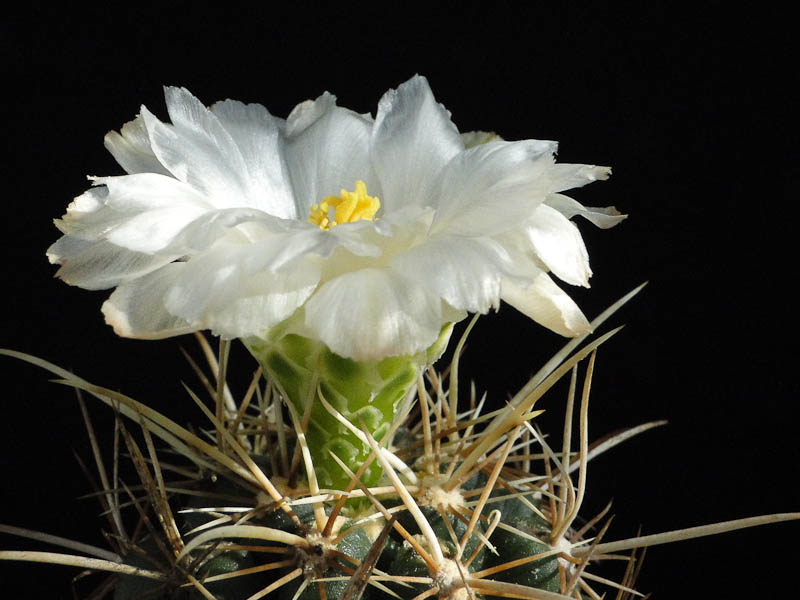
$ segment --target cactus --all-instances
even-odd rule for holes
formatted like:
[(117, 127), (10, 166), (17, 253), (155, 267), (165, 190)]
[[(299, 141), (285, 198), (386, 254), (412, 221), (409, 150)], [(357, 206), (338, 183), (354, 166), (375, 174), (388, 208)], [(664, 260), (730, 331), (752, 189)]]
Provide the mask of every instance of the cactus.
[[(588, 427), (591, 381), (597, 349), (615, 333), (615, 329), (576, 350), (581, 339), (568, 343), (502, 410), (484, 413), (485, 398), (458, 397), (458, 364), (463, 338), (444, 374), (431, 367), (413, 369), (415, 385), (399, 384), (395, 373), (409, 369), (407, 361), (367, 368), (326, 354), (330, 352), (292, 337), (253, 350), (276, 378), (255, 379), (241, 401), (225, 403), (225, 342), (217, 358), (205, 338), (198, 334), (217, 384), (206, 384), (214, 411), (192, 390), (187, 391), (207, 420), (207, 435), (192, 432), (130, 397), (89, 383), (47, 362), (17, 353), (3, 352), (45, 367), (117, 411), (120, 435), (141, 481), (136, 493), (132, 482), (113, 482), (100, 466), (105, 492), (98, 497), (116, 528), (109, 537), (120, 561), (72, 558), (72, 563), (114, 572), (114, 600), (147, 598), (288, 599), (345, 599), (518, 597), (542, 599), (599, 597), (606, 587), (622, 598), (632, 597), (640, 557), (638, 547), (800, 516), (796, 514), (776, 515), (618, 542), (604, 541), (610, 524), (605, 513), (578, 520), (585, 493), (589, 459), (623, 440), (662, 423), (647, 423), (593, 446), (589, 443)], [(357, 372), (362, 379), (380, 372), (377, 382), (395, 381), (402, 393), (392, 392), (392, 414), (377, 424), (346, 408), (348, 387), (340, 383)], [(307, 373), (317, 390), (343, 395), (336, 403), (316, 399), (312, 408), (296, 405), (287, 385), (298, 370), (279, 371), (276, 352), (294, 365), (313, 354), (321, 368)], [(562, 378), (570, 379), (561, 444), (556, 448), (535, 425), (542, 404), (554, 409), (551, 388)], [(342, 458), (340, 445), (327, 444), (327, 457), (312, 445), (346, 421), (349, 444), (361, 449)], [(628, 550), (626, 571), (618, 582), (596, 577), (596, 567)], [(321, 405), (331, 418), (325, 435), (311, 427)], [(167, 466), (191, 473), (190, 483), (169, 484)], [(139, 521), (133, 529), (121, 507), (131, 503)], [(632, 293), (594, 322), (595, 328)], [(0, 558), (21, 558), (5, 551)], [(175, 453), (185, 464), (175, 465)]]
[[(649, 422), (590, 445), (589, 402), (596, 353), (617, 329), (589, 341), (588, 336), (639, 290), (633, 290), (591, 323), (547, 273), (570, 284), (589, 286), (588, 254), (571, 217), (579, 216), (604, 229), (626, 218), (614, 208), (588, 208), (560, 193), (609, 176), (610, 167), (555, 163), (556, 142), (529, 140), (509, 143), (490, 133), (460, 134), (422, 76), (415, 76), (380, 99), (376, 119), (337, 107), (331, 94), (298, 105), (286, 120), (277, 120), (262, 106), (225, 101), (208, 108), (183, 87), (164, 90), (172, 124), (163, 123), (146, 110), (105, 141), (128, 175), (93, 178), (94, 186), (74, 201), (57, 224), (63, 235), (47, 252), (64, 281), (90, 289), (117, 288), (102, 307), (107, 320), (122, 337), (158, 338), (211, 329), (220, 339), (218, 352), (197, 332), (212, 376), (194, 365), (210, 400), (187, 386), (205, 429), (186, 429), (145, 403), (82, 379), (41, 359), (10, 351), (0, 352), (38, 365), (110, 407), (116, 414), (113, 456), (128, 455), (140, 481), (124, 481), (115, 462), (110, 476), (95, 445), (102, 510), (109, 517), (108, 550), (2, 525), (0, 531), (49, 541), (89, 555), (0, 551), (0, 559), (52, 562), (112, 573), (91, 596), (119, 599), (380, 600), (384, 598), (460, 600), (488, 597), (539, 599), (633, 597), (642, 547), (800, 517), (797, 513), (765, 516), (610, 542), (608, 511), (581, 517), (590, 459), (630, 437), (663, 423)], [(502, 409), (486, 412), (484, 398), (459, 388), (459, 360), (472, 319), (443, 371), (434, 366), (448, 344), (454, 321), (498, 307), (503, 300), (558, 334), (573, 337)], [(230, 339), (240, 339), (259, 364), (246, 394), (235, 399), (226, 384)], [(543, 405), (557, 406), (553, 386), (569, 379), (560, 443), (541, 432), (536, 421)], [(628, 566), (618, 582), (597, 574), (598, 565), (623, 558)]]

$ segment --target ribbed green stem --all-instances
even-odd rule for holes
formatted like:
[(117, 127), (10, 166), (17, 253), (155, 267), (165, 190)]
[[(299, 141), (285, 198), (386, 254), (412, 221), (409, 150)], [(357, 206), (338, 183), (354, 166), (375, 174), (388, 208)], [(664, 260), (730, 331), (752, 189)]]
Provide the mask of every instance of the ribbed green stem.
[[(379, 361), (357, 361), (337, 355), (320, 342), (292, 333), (284, 333), (279, 326), (271, 332), (267, 339), (251, 338), (244, 341), (247, 347), (301, 418), (310, 409), (306, 434), (319, 486), (325, 488), (343, 489), (350, 480), (330, 455), (330, 450), (355, 471), (364, 463), (370, 452), (368, 446), (327, 410), (319, 399), (320, 392), (327, 402), (360, 430), (362, 421), (375, 439), (380, 440), (387, 432), (403, 399), (415, 383), (422, 368), (440, 355), (446, 345), (452, 327), (448, 325), (442, 331), (440, 338), (428, 351), (412, 356), (387, 357)], [(381, 470), (377, 462), (372, 463), (361, 478), (366, 485), (374, 485), (380, 477)]]

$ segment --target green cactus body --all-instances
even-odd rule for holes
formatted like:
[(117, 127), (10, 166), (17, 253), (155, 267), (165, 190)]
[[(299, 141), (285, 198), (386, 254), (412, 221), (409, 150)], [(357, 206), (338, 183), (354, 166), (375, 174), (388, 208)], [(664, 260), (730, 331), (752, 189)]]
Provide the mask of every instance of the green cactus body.
[[(317, 583), (310, 580), (319, 577), (330, 578), (348, 576), (347, 572), (325, 560), (323, 548), (296, 548), (284, 557), (292, 561), (291, 565), (275, 570), (234, 577), (226, 580), (206, 582), (207, 578), (254, 567), (264, 563), (266, 554), (237, 550), (219, 550), (206, 559), (196, 576), (218, 600), (230, 600), (249, 597), (296, 568), (303, 568), (303, 575), (276, 590), (275, 597), (284, 600), (319, 600), (321, 584), (327, 598), (339, 598), (348, 584), (346, 579)], [(431, 526), (447, 559), (469, 560), (463, 571), (470, 573), (550, 551), (550, 547), (498, 526), (490, 538), (498, 554), (483, 546), (478, 536), (487, 532), (481, 520), (459, 556), (454, 538), (460, 540), (466, 531), (466, 524), (452, 514), (424, 505), (420, 510)], [(396, 531), (392, 531), (378, 560), (377, 568), (394, 576), (405, 577), (429, 577), (428, 567), (416, 551)], [(558, 560), (553, 556), (497, 572), (492, 579), (528, 586), (551, 592), (559, 592)], [(502, 513), (501, 523), (544, 541), (549, 539), (551, 525), (518, 498), (511, 498), (489, 505)], [(280, 510), (273, 510), (264, 516), (254, 519), (251, 523), (306, 536), (316, 530), (311, 504), (299, 504), (292, 509), (303, 529)], [(375, 540), (363, 528), (353, 527), (335, 544), (335, 551), (354, 559), (352, 564), (339, 558), (337, 562), (351, 569), (366, 557)], [(156, 594), (161, 583), (133, 576), (122, 576), (116, 588), (114, 600), (133, 600), (145, 594)], [(236, 485), (224, 480), (205, 484), (205, 491), (218, 494), (240, 492)], [(419, 527), (408, 511), (398, 512), (398, 521), (409, 533), (421, 539)], [(480, 490), (486, 483), (485, 475), (478, 473), (461, 486), (461, 491)], [(404, 589), (390, 583), (390, 588), (408, 598), (423, 592), (426, 586), (418, 583)], [(375, 586), (366, 586), (361, 600), (380, 600), (391, 597)], [(201, 524), (206, 518), (190, 512), (183, 521), (183, 529), (187, 531)], [(138, 554), (130, 554), (126, 563), (144, 568), (152, 567)], [(203, 597), (195, 590), (185, 587), (185, 597), (191, 599)], [(145, 541), (142, 547), (154, 555), (158, 552), (153, 543)], [(203, 502), (191, 498), (188, 503), (189, 508), (202, 506)], [(265, 545), (260, 540), (239, 540), (242, 544)], [(386, 507), (400, 506), (397, 499), (386, 499)], [(263, 456), (257, 461), (265, 467), (269, 461)], [(296, 595), (304, 581), (309, 581), (300, 594)], [(344, 522), (344, 528), (351, 527), (352, 521)], [(325, 508), (326, 515), (330, 515), (330, 507)]]
[[(257, 357), (275, 393), (259, 402), (257, 414), (226, 416), (225, 456), (200, 438), (174, 425), (170, 428), (203, 452), (194, 479), (183, 484), (169, 502), (175, 512), (164, 514), (160, 497), (148, 495), (164, 530), (174, 516), (182, 544), (174, 543), (176, 537), (153, 526), (121, 549), (127, 566), (162, 573), (162, 580), (127, 573), (118, 577), (113, 600), (214, 598), (228, 600), (269, 596), (285, 600), (318, 600), (342, 597), (348, 589), (360, 600), (408, 599), (420, 596), (451, 600), (464, 600), (468, 585), (475, 597), (509, 597), (518, 591), (535, 598), (534, 590), (583, 598), (588, 585), (575, 568), (584, 548), (572, 527), (581, 496), (547, 491), (570, 489), (567, 469), (545, 462), (545, 476), (536, 475), (529, 464), (519, 469), (520, 455), (507, 454), (516, 444), (530, 460), (532, 440), (520, 440), (520, 425), (504, 413), (488, 415), (499, 427), (473, 431), (480, 408), (471, 397), (475, 409), (457, 415), (454, 429), (449, 394), (439, 375), (416, 391), (423, 368), (441, 352), (451, 329), (444, 327), (439, 342), (426, 352), (371, 362), (346, 359), (289, 326), (276, 328), (265, 339), (247, 340), (248, 349)], [(358, 487), (346, 492), (351, 476), (330, 456), (333, 452), (351, 471), (357, 471), (372, 451), (359, 434), (362, 424), (378, 440), (396, 424), (390, 451), (393, 461), (381, 455), (385, 473), (376, 464), (360, 476)], [(285, 458), (305, 442), (310, 452), (313, 471)], [(294, 435), (270, 416), (288, 405), (296, 426)], [(418, 390), (425, 408), (407, 414), (398, 408)], [(313, 472), (320, 486), (333, 489), (320, 493), (302, 475)], [(578, 460), (587, 461), (585, 449), (578, 453)], [(390, 514), (395, 518), (393, 527), (385, 526)], [(339, 415), (351, 423), (355, 431), (341, 422)], [(285, 444), (274, 443), (283, 432)], [(551, 493), (546, 503), (536, 498)], [(235, 532), (237, 525), (253, 529)], [(402, 463), (406, 468), (388, 471)]]
[[(551, 556), (500, 571), (494, 575), (494, 579), (527, 586), (552, 592), (559, 592), (560, 586), (557, 560), (556, 556)], [(539, 543), (527, 537), (523, 537), (499, 526), (492, 535), (492, 544), (502, 551), (497, 555), (487, 553), (486, 567), (491, 567), (548, 552), (552, 549), (547, 543)], [(496, 505), (502, 516), (501, 523), (545, 542), (549, 540), (552, 525), (534, 512), (531, 508), (517, 498), (511, 498)]]

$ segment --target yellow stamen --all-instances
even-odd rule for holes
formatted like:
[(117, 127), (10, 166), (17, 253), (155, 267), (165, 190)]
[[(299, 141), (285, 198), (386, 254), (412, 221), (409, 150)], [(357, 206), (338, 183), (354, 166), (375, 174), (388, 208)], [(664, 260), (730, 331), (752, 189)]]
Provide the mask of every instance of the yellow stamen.
[[(367, 195), (366, 184), (360, 180), (355, 183), (354, 191), (350, 192), (345, 189), (340, 189), (340, 196), (329, 196), (325, 198), (318, 204), (312, 205), (309, 212), (308, 222), (326, 230), (336, 225), (364, 220), (372, 221), (380, 206), (379, 198)], [(332, 207), (334, 211), (333, 219), (329, 219), (329, 211)]]

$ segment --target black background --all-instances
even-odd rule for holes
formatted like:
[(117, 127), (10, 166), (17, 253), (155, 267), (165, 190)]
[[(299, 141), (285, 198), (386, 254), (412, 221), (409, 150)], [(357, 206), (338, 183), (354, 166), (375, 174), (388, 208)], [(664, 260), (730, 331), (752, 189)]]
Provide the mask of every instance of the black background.
[[(423, 11), (406, 4), (283, 10), (172, 2), (168, 8), (93, 9), (84, 6), (55, 12), (36, 2), (24, 13), (10, 13), (2, 24), (4, 180), (0, 225), (4, 251), (2, 346), (33, 353), (166, 411), (181, 422), (201, 422), (178, 382), (195, 380), (178, 347), (195, 348), (191, 338), (153, 342), (118, 339), (103, 322), (99, 307), (106, 294), (79, 290), (54, 279), (43, 252), (58, 236), (51, 222), (87, 184), (84, 176), (122, 173), (102, 145), (103, 134), (131, 119), (143, 104), (165, 119), (161, 85), (183, 85), (208, 104), (226, 97), (265, 104), (274, 115), (285, 116), (297, 102), (330, 90), (342, 105), (373, 114), (379, 95), (417, 73), (425, 75), (461, 130), (494, 129), (509, 140), (531, 137), (560, 140), (560, 161), (613, 165), (614, 177), (573, 194), (593, 206), (617, 205), (630, 219), (608, 232), (580, 223), (595, 270), (591, 289), (573, 293), (590, 318), (645, 279), (651, 284), (609, 324), (628, 326), (599, 352), (591, 411), (592, 438), (649, 420), (667, 418), (671, 424), (619, 447), (591, 464), (584, 516), (591, 516), (614, 498), (612, 538), (629, 537), (641, 523), (647, 533), (760, 514), (800, 510), (797, 480), (796, 377), (796, 199), (789, 186), (797, 181), (795, 115), (787, 85), (796, 75), (792, 38), (780, 15), (759, 5), (745, 13), (717, 1), (679, 10), (666, 3), (616, 4), (614, 8), (504, 4), (442, 3)], [(102, 545), (95, 501), (75, 499), (90, 490), (72, 454), (91, 459), (73, 392), (47, 382), (48, 374), (8, 358), (0, 358), (3, 396), (0, 424), (0, 521)], [(797, 559), (798, 524), (790, 523), (651, 549), (638, 587), (655, 598), (792, 596), (791, 562)], [(478, 321), (461, 371), (500, 404), (564, 342), (506, 307)], [(23, 581), (31, 598), (69, 598), (74, 568), (0, 564), (4, 585)], [(552, 430), (560, 423), (564, 389), (542, 400), (544, 428)], [(95, 423), (107, 444), (112, 420), (108, 410), (89, 401)], [(238, 386), (244, 388), (253, 365), (243, 353), (235, 352)], [(0, 548), (40, 548), (36, 544), (1, 535)]]

